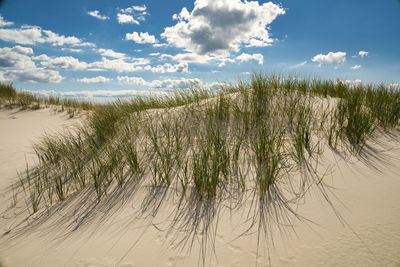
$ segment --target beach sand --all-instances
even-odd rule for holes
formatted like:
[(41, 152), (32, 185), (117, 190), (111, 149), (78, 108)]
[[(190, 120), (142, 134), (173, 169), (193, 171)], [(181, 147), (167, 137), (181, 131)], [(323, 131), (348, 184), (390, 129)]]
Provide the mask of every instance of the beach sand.
[[(207, 236), (196, 236), (192, 245), (179, 246), (179, 242), (185, 236), (178, 231), (170, 231), (171, 213), (175, 207), (165, 200), (156, 218), (140, 216), (137, 211), (139, 200), (144, 197), (146, 189), (138, 190), (134, 199), (127, 198), (124, 204), (114, 209), (96, 212), (95, 218), (75, 231), (63, 232), (64, 226), (60, 225), (64, 214), (55, 214), (40, 226), (22, 236), (11, 238), (13, 233), (8, 231), (13, 228), (22, 215), (2, 215), (0, 221), (0, 262), (6, 266), (168, 266), (228, 266), (400, 266), (400, 142), (384, 136), (375, 141), (383, 144), (378, 147), (377, 158), (369, 157), (364, 160), (346, 160), (328, 150), (323, 154), (326, 169), (330, 170), (324, 179), (334, 194), (331, 198), (332, 204), (343, 220), (339, 220), (331, 206), (320, 196), (311, 190), (306, 196), (304, 203), (297, 208), (297, 213), (310, 221), (293, 221), (293, 227), (273, 227), (273, 243), (270, 236), (266, 240), (257, 234), (257, 227), (243, 234), (249, 225), (244, 223), (252, 199), (244, 201), (243, 207), (231, 213), (226, 209), (221, 209), (218, 220), (214, 221)], [(69, 119), (66, 113), (55, 113), (48, 109), (33, 111), (1, 110), (0, 112), (0, 194), (1, 211), (7, 210), (10, 205), (12, 196), (8, 189), (10, 185), (18, 180), (17, 171), (23, 171), (27, 161), (31, 164), (35, 163), (32, 144), (45, 133), (71, 127), (80, 119)], [(207, 253), (205, 257), (201, 252), (205, 246)], [(171, 243), (178, 245), (176, 249), (171, 247)], [(74, 220), (65, 220), (69, 223)]]

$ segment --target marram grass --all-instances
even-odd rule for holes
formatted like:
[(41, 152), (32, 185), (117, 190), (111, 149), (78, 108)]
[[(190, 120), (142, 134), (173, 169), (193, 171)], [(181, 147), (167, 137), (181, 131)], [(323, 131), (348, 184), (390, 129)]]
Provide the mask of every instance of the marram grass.
[[(15, 192), (22, 192), (27, 206), (32, 214), (76, 197), (81, 193), (91, 192), (95, 202), (107, 201), (122, 190), (126, 194), (134, 194), (135, 190), (127, 192), (129, 185), (145, 186), (156, 189), (171, 190), (190, 206), (194, 202), (204, 213), (212, 201), (239, 199), (247, 192), (253, 192), (260, 207), (260, 216), (273, 215), (273, 210), (289, 209), (284, 200), (289, 199), (294, 203), (301, 200), (310, 184), (319, 187), (324, 185), (313, 165), (327, 146), (339, 153), (349, 152), (355, 155), (362, 154), (366, 145), (376, 134), (395, 130), (400, 125), (400, 92), (382, 85), (351, 85), (338, 81), (311, 79), (256, 73), (247, 81), (225, 87), (215, 93), (201, 88), (182, 90), (164, 97), (139, 97), (126, 100), (118, 100), (111, 104), (98, 106), (89, 105), (91, 110), (81, 126), (68, 133), (44, 136), (34, 147), (39, 163), (27, 169), (21, 176)], [(7, 101), (16, 101), (16, 94), (11, 85), (1, 85), (0, 96)], [(294, 187), (298, 174), (302, 177), (300, 187)], [(12, 195), (14, 203), (20, 198), (16, 193)], [(56, 103), (62, 100), (52, 99)], [(185, 206), (180, 204), (177, 210)], [(72, 101), (69, 106), (76, 105)]]

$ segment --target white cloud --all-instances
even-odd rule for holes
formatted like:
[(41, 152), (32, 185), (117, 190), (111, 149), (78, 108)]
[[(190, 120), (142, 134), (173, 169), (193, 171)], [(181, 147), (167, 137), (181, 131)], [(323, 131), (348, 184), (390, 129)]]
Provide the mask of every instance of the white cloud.
[(242, 45), (255, 46), (265, 46), (270, 44), (274, 41), (270, 37), (268, 25), (279, 15), (285, 14), (285, 10), (279, 6), (270, 2), (261, 5), (256, 1), (226, 0), (195, 0), (193, 11), (189, 14), (185, 8), (177, 15), (172, 17), (178, 20), (177, 24), (171, 27), (167, 27), (161, 36), (166, 39), (168, 43), (175, 46), (197, 54), (225, 54), (229, 51), (238, 51)]
[(41, 68), (37, 67), (34, 61), (32, 61), (31, 55), (33, 55), (33, 49), (28, 47), (15, 46), (12, 48), (8, 47), (0, 48), (0, 67), (2, 70), (1, 76), (2, 80), (6, 80), (10, 81), (17, 80), (25, 82), (57, 83), (61, 81), (63, 78), (58, 71)]
[(319, 54), (313, 57), (312, 60), (313, 62), (317, 62), (319, 63), (319, 67), (330, 64), (335, 64), (344, 63), (346, 60), (346, 53), (344, 52), (329, 52), (329, 53), (325, 55), (323, 54)]
[(32, 48), (17, 46), (11, 48), (8, 47), (0, 48), (0, 67), (1, 69), (10, 70), (19, 70), (35, 68), (35, 64), (31, 59), (29, 55), (34, 53), (33, 52)]
[(63, 51), (67, 51), (75, 53), (82, 53), (83, 51), (82, 49), (70, 48), (66, 48), (64, 47), (60, 49)]
[(93, 10), (95, 11), (90, 11), (87, 13), (91, 16), (101, 20), (106, 20), (111, 19), (107, 16), (99, 14), (101, 13), (97, 10)]
[(388, 87), (396, 89), (400, 89), (400, 83), (392, 83), (388, 85), (390, 86)]
[(158, 52), (154, 53), (150, 53), (149, 56), (158, 56), (161, 54)]
[(174, 55), (166, 54), (161, 54), (160, 57), (161, 60), (169, 59), (182, 63), (182, 62), (189, 63), (193, 63), (206, 64), (212, 62), (218, 62), (220, 67), (225, 65), (227, 61), (228, 62), (234, 63), (236, 61), (227, 57), (230, 55), (201, 55), (194, 53), (181, 53), (179, 54)]
[(182, 78), (180, 79), (174, 79), (158, 80), (154, 80), (150, 82), (147, 81), (140, 77), (118, 76), (117, 79), (121, 83), (137, 85), (141, 86), (145, 86), (153, 88), (161, 88), (168, 89), (181, 88), (185, 88), (189, 87), (193, 85), (197, 86), (202, 85), (202, 83), (199, 78), (189, 79)]
[(5, 75), (8, 79), (15, 80), (19, 80), (23, 82), (42, 83), (59, 83), (63, 78), (59, 73), (58, 71), (44, 69), (42, 68), (36, 68), (32, 69), (18, 70), (10, 71), (6, 72)]
[(5, 21), (3, 17), (0, 15), (0, 27), (9, 26), (13, 25), (15, 23), (11, 22)]
[(120, 24), (127, 23), (136, 24), (140, 25), (139, 21), (144, 21), (146, 20), (145, 16), (149, 14), (146, 12), (147, 8), (144, 4), (143, 6), (132, 6), (124, 9), (120, 9), (120, 13), (117, 14), (117, 19)]
[(258, 53), (254, 54), (251, 54), (243, 53), (237, 57), (235, 58), (241, 62), (244, 62), (252, 60), (258, 61), (258, 64), (262, 65), (263, 63), (263, 55)]
[(351, 67), (351, 69), (356, 70), (361, 68), (363, 66), (359, 65), (353, 65), (355, 66)]
[(174, 19), (172, 20), (189, 20), (190, 16), (190, 14), (186, 7), (184, 7), (181, 11), (179, 15), (178, 14), (174, 14), (172, 18)]
[(120, 59), (125, 57), (127, 56), (123, 53), (116, 52), (111, 49), (98, 49), (97, 52), (99, 52), (102, 56)]
[(149, 90), (94, 90), (86, 91), (88, 90), (81, 91), (77, 91), (57, 92), (53, 90), (42, 90), (38, 91), (34, 91), (35, 94), (39, 94), (45, 96), (58, 96), (74, 98), (85, 99), (92, 99), (99, 98), (95, 100), (100, 100), (103, 98), (121, 98), (139, 96), (148, 96), (155, 95), (160, 96), (164, 96), (168, 93), (159, 90), (155, 91)]
[(82, 62), (75, 58), (70, 56), (64, 57), (59, 57), (51, 58), (46, 55), (40, 55), (42, 56), (34, 57), (33, 59), (42, 61), (39, 63), (44, 67), (48, 69), (58, 69), (69, 70), (74, 71), (87, 69), (88, 65), (86, 62)]
[(304, 61), (300, 63), (292, 66), (288, 68), (291, 68), (292, 69), (301, 67), (307, 64), (307, 61)]
[(149, 35), (149, 33), (145, 32), (139, 32), (141, 33), (135, 32), (131, 32), (133, 33), (127, 33), (125, 39), (127, 40), (131, 40), (137, 43), (142, 44), (148, 44), (146, 43), (153, 44), (158, 42), (158, 40), (153, 35)]
[(166, 43), (156, 43), (152, 45), (155, 47), (165, 47), (169, 45)]
[(39, 27), (26, 25), (20, 28), (8, 29), (0, 29), (0, 39), (5, 40), (3, 41), (13, 42), (26, 45), (33, 45), (37, 43), (49, 43), (55, 46), (62, 46), (66, 45), (79, 46), (89, 46), (93, 47), (96, 46), (92, 43), (84, 42), (80, 39), (74, 36), (68, 36), (60, 35), (49, 30), (43, 30)]
[(145, 65), (150, 63), (151, 62), (147, 59), (141, 58), (134, 59), (130, 59), (130, 61), (127, 61), (123, 59), (108, 59), (104, 57), (103, 57), (101, 61), (97, 61), (90, 64), (91, 69), (104, 69), (111, 70), (115, 71), (119, 73), (126, 72), (131, 72), (142, 71), (143, 69), (142, 65)]
[(124, 24), (128, 23), (131, 24), (135, 24), (139, 25), (140, 24), (138, 20), (134, 19), (135, 18), (131, 15), (119, 13), (117, 15), (117, 20), (119, 24)]
[(165, 73), (184, 72), (188, 72), (188, 64), (183, 62), (174, 65), (167, 63), (163, 64), (165, 65), (151, 66), (149, 65), (144, 67), (144, 70), (146, 70), (157, 73)]
[(358, 55), (362, 58), (369, 55), (369, 52), (365, 51), (359, 51)]
[(105, 83), (111, 81), (112, 79), (104, 77), (105, 76), (96, 76), (98, 77), (90, 78), (82, 78), (77, 80), (78, 82), (87, 83)]
[(45, 41), (42, 36), (42, 32), (41, 29), (42, 28), (29, 26), (29, 27), (26, 26), (19, 29), (0, 29), (0, 39), (5, 40), (3, 41), (13, 42), (26, 45), (32, 45), (36, 43), (37, 42), (42, 43), (46, 42)]
[(125, 9), (121, 9), (121, 12), (126, 13), (133, 13), (135, 11), (143, 12), (147, 10), (147, 8), (144, 4), (143, 6), (132, 6)]

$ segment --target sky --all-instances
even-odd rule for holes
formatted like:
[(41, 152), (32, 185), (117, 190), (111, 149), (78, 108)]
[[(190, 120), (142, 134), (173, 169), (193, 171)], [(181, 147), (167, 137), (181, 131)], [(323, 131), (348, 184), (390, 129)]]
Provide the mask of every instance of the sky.
[(400, 0), (394, 0), (310, 0), (304, 1), (292, 0), (272, 1), (210, 0), (177, 0), (173, 1), (127, 0), (73, 0), (65, 1), (43, 0), (0, 0), (0, 82), (12, 82), (18, 90), (28, 90), (45, 94), (57, 94), (76, 97), (119, 97), (167, 92), (192, 85), (213, 88), (224, 82), (235, 82), (248, 79), (251, 72), (259, 72), (343, 80), (352, 83), (373, 83), (400, 84)]

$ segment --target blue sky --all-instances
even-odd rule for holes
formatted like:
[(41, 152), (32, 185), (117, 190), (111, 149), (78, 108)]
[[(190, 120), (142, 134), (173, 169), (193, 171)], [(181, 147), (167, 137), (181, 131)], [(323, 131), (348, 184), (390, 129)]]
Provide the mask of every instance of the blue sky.
[(246, 78), (250, 72), (259, 71), (346, 80), (353, 82), (400, 84), (400, 0), (375, 1), (311, 0), (283, 0), (279, 2), (227, 0), (178, 0), (174, 1), (82, 0), (57, 1), (51, 0), (5, 0), (0, 2), (0, 81), (13, 83), (19, 89), (60, 93), (65, 95), (86, 97), (101, 96), (121, 96), (173, 90), (193, 83), (210, 88), (222, 82), (236, 82), (240, 78)]

